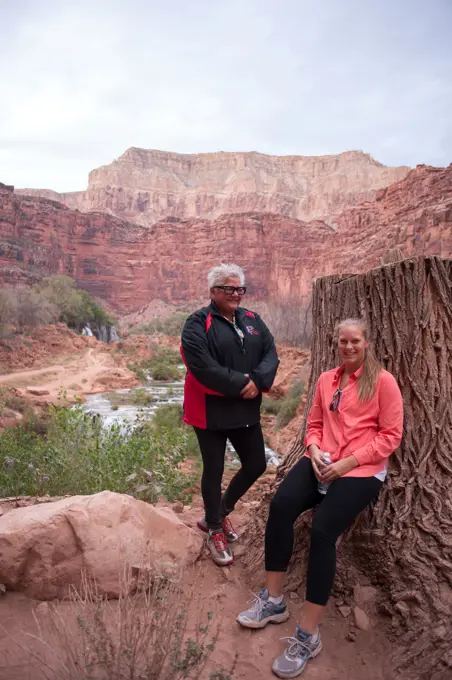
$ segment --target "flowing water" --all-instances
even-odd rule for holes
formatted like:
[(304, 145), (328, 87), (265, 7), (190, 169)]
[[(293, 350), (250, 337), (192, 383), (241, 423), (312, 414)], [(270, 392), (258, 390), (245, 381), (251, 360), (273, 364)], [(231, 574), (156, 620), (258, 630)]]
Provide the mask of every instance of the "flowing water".
[[(160, 382), (149, 380), (149, 383), (139, 389), (152, 395), (153, 399), (152, 403), (146, 406), (131, 404), (126, 404), (115, 406), (109, 398), (111, 394), (122, 395), (127, 402), (127, 395), (135, 391), (131, 389), (118, 389), (108, 393), (91, 395), (87, 396), (86, 401), (83, 405), (83, 409), (90, 415), (100, 416), (106, 427), (113, 424), (128, 425), (135, 421), (139, 413), (152, 415), (156, 409), (165, 404), (183, 404), (183, 382)], [(266, 446), (265, 450), (267, 463), (273, 465), (279, 465), (280, 458), (276, 452)], [(228, 441), (228, 449), (231, 454), (231, 463), (239, 467), (240, 463)]]

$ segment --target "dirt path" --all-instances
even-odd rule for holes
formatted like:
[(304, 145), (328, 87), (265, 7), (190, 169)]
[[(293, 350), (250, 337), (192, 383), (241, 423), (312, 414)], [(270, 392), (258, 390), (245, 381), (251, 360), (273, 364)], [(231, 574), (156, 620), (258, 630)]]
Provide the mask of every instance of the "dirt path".
[[(235, 620), (237, 613), (246, 608), (248, 601), (261, 585), (260, 575), (256, 574), (251, 579), (242, 566), (240, 556), (245, 548), (239, 542), (235, 547), (236, 559), (233, 565), (227, 568), (218, 568), (205, 553), (193, 570), (187, 570), (183, 582), (190, 588), (194, 587), (194, 602), (199, 611), (215, 611), (221, 622), (219, 637), (210, 660), (199, 679), (208, 680), (211, 673), (219, 667), (229, 671), (236, 655), (235, 680), (269, 680), (274, 677), (271, 671), (272, 660), (284, 650), (286, 644), (280, 639), (293, 635), (299, 615), (302, 600), (298, 593), (286, 593), (291, 618), (283, 625), (271, 625), (262, 630), (252, 631), (243, 629)], [(377, 620), (367, 632), (359, 631), (354, 642), (346, 640), (351, 628), (351, 617), (344, 618), (337, 608), (335, 598), (331, 598), (321, 632), (324, 650), (319, 657), (309, 663), (302, 677), (309, 680), (383, 680), (388, 677), (384, 667), (390, 650), (390, 644)], [(11, 637), (24, 639), (24, 633), (36, 633), (33, 612), (40, 603), (26, 598), (22, 593), (8, 593), (0, 599), (3, 625)], [(14, 646), (5, 631), (0, 629), (0, 680), (33, 680), (38, 676), (36, 664), (25, 657), (23, 653)], [(180, 517), (187, 525), (194, 527), (201, 510), (201, 502), (198, 496), (190, 509), (186, 509)], [(244, 505), (236, 513), (235, 523), (238, 529), (244, 525), (251, 509)]]
[(6, 374), (0, 375), (0, 385), (6, 385), (17, 388), (26, 395), (27, 393), (43, 397), (48, 402), (56, 401), (61, 391), (65, 391), (69, 400), (73, 399), (78, 396), (104, 391), (113, 386), (124, 387), (136, 384), (135, 375), (127, 369), (116, 365), (111, 355), (91, 347), (80, 352), (55, 358), (55, 364), (52, 363), (44, 367), (22, 371), (16, 371)]

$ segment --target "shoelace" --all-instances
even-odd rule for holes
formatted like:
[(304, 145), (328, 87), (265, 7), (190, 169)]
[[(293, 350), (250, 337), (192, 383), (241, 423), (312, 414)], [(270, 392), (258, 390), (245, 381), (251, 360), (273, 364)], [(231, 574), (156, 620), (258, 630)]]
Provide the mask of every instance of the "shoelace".
[(225, 532), (226, 533), (236, 533), (230, 520), (226, 517), (223, 521), (222, 525)]
[(223, 532), (218, 532), (213, 534), (212, 535), (212, 539), (214, 542), (216, 548), (219, 552), (223, 552), (227, 550), (227, 541), (225, 536)]
[(286, 654), (288, 657), (295, 658), (299, 656), (308, 656), (312, 653), (308, 642), (304, 642), (300, 641), (297, 637), (283, 637), (280, 641), (287, 641), (290, 643), (287, 650), (286, 649)]
[(254, 593), (251, 590), (253, 597), (253, 598), (246, 603), (252, 605), (250, 609), (254, 612), (252, 613), (260, 614), (262, 611), (266, 601), (262, 599), (259, 595)]

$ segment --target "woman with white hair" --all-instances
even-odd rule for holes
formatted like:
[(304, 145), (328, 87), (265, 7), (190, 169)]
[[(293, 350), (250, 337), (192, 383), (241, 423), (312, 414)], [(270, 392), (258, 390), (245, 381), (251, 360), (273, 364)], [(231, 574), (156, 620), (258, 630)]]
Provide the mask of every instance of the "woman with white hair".
[[(273, 337), (259, 315), (240, 306), (241, 298), (246, 292), (244, 272), (237, 264), (222, 264), (211, 269), (207, 276), (211, 303), (188, 316), (182, 332), (181, 353), (187, 368), (184, 393), (184, 421), (193, 426), (197, 436), (203, 462), (203, 470), (201, 486), (206, 516), (198, 522), (198, 527), (207, 533), (207, 544), (215, 562), (223, 567), (233, 562), (233, 556), (229, 544), (239, 539), (228, 517), (237, 502), (266, 469), (265, 449), (260, 420), (261, 393), (272, 387), (279, 362)], [(240, 458), (241, 466), (222, 496), (221, 491), (226, 445), (228, 438)]]

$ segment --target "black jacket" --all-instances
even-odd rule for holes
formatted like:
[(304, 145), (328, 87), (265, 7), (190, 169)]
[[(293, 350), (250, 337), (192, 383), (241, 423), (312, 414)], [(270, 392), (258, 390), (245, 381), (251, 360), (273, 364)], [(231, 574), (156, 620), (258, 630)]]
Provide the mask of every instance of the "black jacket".
[(181, 353), (187, 368), (184, 395), (184, 422), (205, 429), (229, 429), (249, 426), (260, 422), (261, 393), (254, 399), (241, 399), (240, 392), (248, 382), (247, 373), (260, 391), (268, 391), (273, 383), (279, 363), (275, 345), (272, 335), (258, 314), (240, 307), (236, 310), (235, 321), (244, 334), (243, 344), (232, 324), (222, 317), (213, 301), (209, 306), (196, 311), (188, 317), (182, 332)]

